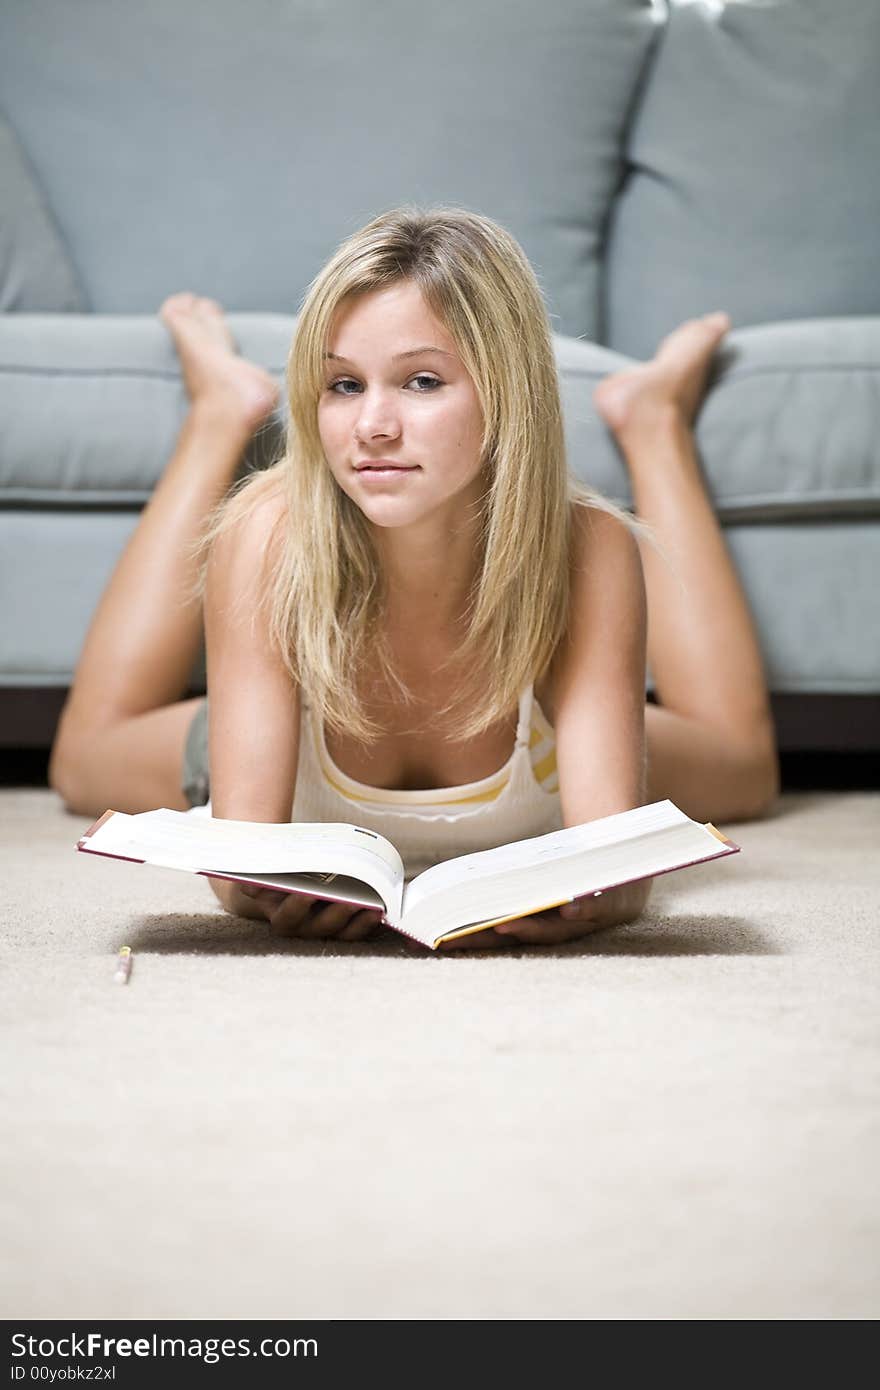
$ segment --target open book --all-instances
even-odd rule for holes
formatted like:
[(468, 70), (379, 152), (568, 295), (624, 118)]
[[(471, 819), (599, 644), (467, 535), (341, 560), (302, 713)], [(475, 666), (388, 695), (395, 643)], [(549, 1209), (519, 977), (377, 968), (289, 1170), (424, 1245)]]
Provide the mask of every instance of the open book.
[(738, 852), (740, 848), (709, 823), (694, 822), (669, 800), (661, 801), (554, 832), (454, 858), (430, 867), (406, 883), (404, 862), (392, 843), (375, 831), (347, 823), (263, 823), (206, 818), (164, 808), (132, 815), (108, 809), (77, 842), (77, 850), (305, 894), (312, 897), (383, 909), (386, 925), (433, 949), (443, 941), (564, 904), (575, 898)]

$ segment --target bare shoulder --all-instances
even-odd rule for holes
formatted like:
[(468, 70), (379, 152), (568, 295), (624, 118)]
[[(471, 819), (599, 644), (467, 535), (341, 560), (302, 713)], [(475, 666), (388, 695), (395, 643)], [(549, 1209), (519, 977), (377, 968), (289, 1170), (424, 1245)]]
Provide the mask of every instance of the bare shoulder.
[(599, 688), (598, 667), (629, 648), (629, 661), (637, 663), (645, 642), (647, 614), (643, 569), (636, 536), (619, 517), (600, 508), (572, 502), (569, 608), (566, 632), (557, 649), (545, 680), (535, 691), (552, 724), (556, 722), (575, 689), (580, 700), (586, 687)]
[(264, 603), (267, 547), (270, 529), (279, 516), (277, 500), (253, 496), (238, 518), (234, 509), (229, 526), (215, 542), (208, 569), (204, 608), (208, 685), (211, 707), (209, 745), (213, 815), (221, 819), (283, 822), (290, 819), (298, 760), (299, 693), (284, 656), (272, 640), (270, 604)]
[(570, 582), (569, 629), (580, 629), (585, 636), (584, 624), (598, 631), (600, 613), (619, 621), (627, 619), (638, 624), (645, 620), (646, 595), (643, 565), (637, 537), (620, 517), (601, 508), (575, 503), (573, 507)]
[(259, 516), (264, 526), (271, 526), (287, 514), (287, 500), (281, 475), (276, 473), (260, 475), (260, 484), (253, 484), (260, 501), (255, 503), (255, 515)]
[(209, 572), (214, 585), (221, 584), (238, 593), (245, 589), (252, 593), (259, 584), (273, 539), (278, 542), (286, 513), (286, 501), (282, 488), (267, 476), (267, 482), (260, 479), (253, 492), (248, 488), (231, 502), (231, 518), (227, 527), (213, 544)]
[(641, 569), (638, 544), (634, 534), (618, 516), (601, 508), (589, 506), (580, 502), (572, 502), (572, 578), (586, 569), (594, 571), (597, 565), (607, 564), (616, 567)]
[[(240, 495), (242, 500), (242, 521), (239, 533), (242, 540), (251, 546), (258, 546), (266, 541), (275, 528), (281, 524), (287, 512), (287, 501), (279, 475), (262, 474)], [(232, 505), (234, 510), (240, 504), (237, 497)]]
[(581, 505), (576, 508), (569, 618), (555, 670), (555, 736), (564, 825), (575, 825), (642, 802), (644, 763), (644, 702), (647, 625), (645, 590), (638, 540), (622, 518), (600, 508)]

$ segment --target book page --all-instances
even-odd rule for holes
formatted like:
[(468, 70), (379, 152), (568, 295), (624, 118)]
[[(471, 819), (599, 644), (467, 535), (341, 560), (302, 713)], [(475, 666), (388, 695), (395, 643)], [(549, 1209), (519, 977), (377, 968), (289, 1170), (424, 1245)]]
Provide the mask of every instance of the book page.
[[(80, 838), (78, 849), (140, 860), (155, 866), (234, 875), (285, 873), (339, 874), (362, 880), (374, 888), (388, 907), (389, 922), (399, 918), (404, 882), (404, 864), (391, 842), (373, 830), (347, 823), (291, 822), (276, 824), (197, 817), (163, 807), (153, 811), (133, 814), (114, 812), (90, 835)], [(329, 879), (323, 890), (329, 891)]]
[(650, 829), (683, 822), (695, 824), (668, 799), (649, 805), (543, 835), (509, 843), (493, 849), (453, 858), (424, 871), (406, 885), (403, 896), (404, 915), (415, 911), (428, 895), (472, 884), (477, 880), (566, 857), (610, 844), (633, 839)]
[(410, 935), (432, 947), (446, 935), (554, 907), (575, 897), (738, 852), (738, 847), (689, 818), (670, 802), (663, 802), (565, 830), (449, 861), (428, 870), (405, 889), (403, 922)]

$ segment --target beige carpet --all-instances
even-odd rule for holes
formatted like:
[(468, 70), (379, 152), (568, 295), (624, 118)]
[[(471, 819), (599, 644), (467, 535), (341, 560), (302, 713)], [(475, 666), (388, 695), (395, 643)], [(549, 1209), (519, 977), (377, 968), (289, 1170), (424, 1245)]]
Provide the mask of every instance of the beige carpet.
[[(744, 853), (658, 879), (643, 922), (561, 947), (417, 958), (400, 945), (276, 942), (260, 924), (228, 917), (196, 876), (87, 857), (73, 847), (89, 821), (67, 814), (52, 791), (2, 791), (3, 1013), (2, 1316), (6, 1318), (215, 1318), (864, 1319), (878, 1316), (878, 928), (880, 924), (880, 794), (787, 794), (770, 820), (722, 826)], [(113, 984), (114, 952), (125, 943), (136, 952), (130, 985)]]

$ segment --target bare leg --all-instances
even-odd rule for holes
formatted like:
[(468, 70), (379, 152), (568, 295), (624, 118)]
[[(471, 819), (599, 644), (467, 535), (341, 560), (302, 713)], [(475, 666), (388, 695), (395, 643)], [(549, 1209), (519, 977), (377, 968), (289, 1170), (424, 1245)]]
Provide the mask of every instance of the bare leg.
[(724, 318), (709, 317), (686, 322), (663, 340), (653, 361), (606, 378), (595, 393), (595, 403), (615, 435), (630, 472), (636, 513), (654, 527), (675, 568), (671, 569), (649, 545), (641, 546), (648, 603), (648, 658), (661, 706), (646, 706), (649, 800), (669, 798), (697, 820), (745, 819), (766, 813), (779, 791), (778, 757), (766, 678), (754, 625), (703, 479), (691, 427), (700, 402), (714, 349), (728, 328)]
[(238, 357), (219, 305), (187, 293), (170, 297), (160, 311), (180, 354), (191, 406), (174, 452), (118, 562), (90, 624), (53, 745), (49, 768), (49, 782), (61, 793), (69, 810), (95, 815), (110, 807), (131, 812), (162, 805), (185, 810), (179, 780), (184, 738), (199, 699), (181, 701), (203, 637), (201, 605), (180, 598), (195, 578), (195, 563), (187, 556), (206, 516), (229, 489), (252, 433), (277, 402), (278, 385), (263, 369)]

